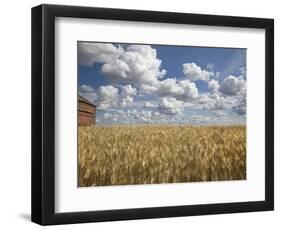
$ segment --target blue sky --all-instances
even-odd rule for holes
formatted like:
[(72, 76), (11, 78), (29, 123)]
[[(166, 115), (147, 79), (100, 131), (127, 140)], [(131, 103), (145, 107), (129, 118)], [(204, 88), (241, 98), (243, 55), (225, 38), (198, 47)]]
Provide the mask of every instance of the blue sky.
[(83, 42), (78, 42), (78, 77), (79, 93), (97, 106), (97, 124), (104, 125), (141, 124), (245, 124), (246, 118), (246, 49), (234, 48), (196, 47), (164, 45), (153, 45)]

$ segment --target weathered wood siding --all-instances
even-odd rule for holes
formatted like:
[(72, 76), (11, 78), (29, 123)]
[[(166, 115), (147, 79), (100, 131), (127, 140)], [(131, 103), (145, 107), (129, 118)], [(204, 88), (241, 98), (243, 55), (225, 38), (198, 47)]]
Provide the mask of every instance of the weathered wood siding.
[(83, 97), (79, 96), (78, 101), (78, 120), (79, 126), (84, 125), (95, 125), (96, 113), (96, 107), (97, 106), (93, 105), (85, 99)]

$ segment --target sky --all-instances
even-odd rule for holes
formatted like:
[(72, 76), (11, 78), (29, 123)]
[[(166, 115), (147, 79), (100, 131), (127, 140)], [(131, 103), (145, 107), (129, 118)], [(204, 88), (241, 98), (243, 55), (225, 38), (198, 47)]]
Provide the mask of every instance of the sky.
[(135, 125), (139, 124), (204, 125), (229, 125), (246, 123), (246, 49), (241, 48), (195, 47), (189, 46), (155, 45), (110, 43), (85, 42), (78, 41), (78, 93), (97, 106), (96, 125)]

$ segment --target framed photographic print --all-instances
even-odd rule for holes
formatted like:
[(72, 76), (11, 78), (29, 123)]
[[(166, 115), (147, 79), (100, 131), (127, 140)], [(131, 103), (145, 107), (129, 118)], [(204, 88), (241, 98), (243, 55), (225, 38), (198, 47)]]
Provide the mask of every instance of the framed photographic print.
[(32, 221), (42, 225), (185, 216), (273, 210), (274, 204), (274, 21), (270, 19), (145, 11), (101, 8), (51, 5), (40, 5), (32, 9)]

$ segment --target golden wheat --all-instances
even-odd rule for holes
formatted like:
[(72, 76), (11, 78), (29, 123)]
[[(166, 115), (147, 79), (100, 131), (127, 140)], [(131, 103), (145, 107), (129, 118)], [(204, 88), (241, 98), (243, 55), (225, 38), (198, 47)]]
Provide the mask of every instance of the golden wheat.
[(129, 127), (125, 126), (105, 127), (92, 126), (88, 127), (79, 127), (78, 134), (78, 186), (94, 186), (138, 184), (169, 183), (207, 181), (230, 180), (239, 180), (246, 179), (246, 126), (240, 126), (133, 126)]

